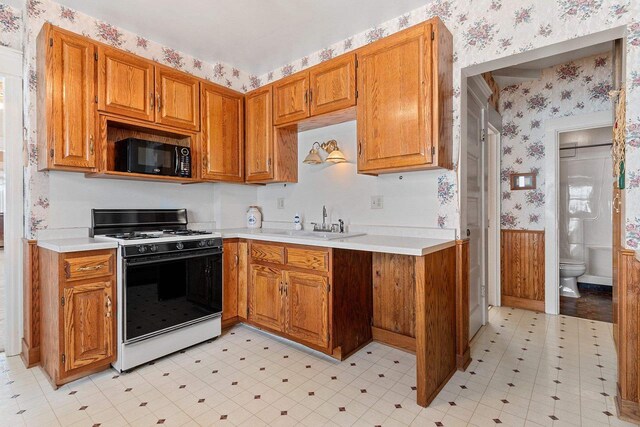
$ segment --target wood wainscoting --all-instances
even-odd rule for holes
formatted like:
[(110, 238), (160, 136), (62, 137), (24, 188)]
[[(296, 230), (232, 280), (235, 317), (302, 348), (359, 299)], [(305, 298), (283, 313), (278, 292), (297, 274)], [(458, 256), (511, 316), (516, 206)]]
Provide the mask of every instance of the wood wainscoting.
[(38, 248), (36, 240), (22, 239), (23, 245), (23, 330), (21, 357), (26, 367), (30, 368), (40, 363), (40, 292), (39, 275)]
[(617, 311), (614, 315), (615, 323), (613, 329), (617, 330), (618, 342), (618, 379), (616, 401), (619, 416), (623, 419), (638, 423), (640, 419), (640, 336), (637, 332), (640, 328), (640, 262), (635, 257), (635, 252), (631, 250), (619, 250), (617, 258), (618, 262), (617, 271), (618, 275), (617, 286), (617, 294), (618, 300)]
[(503, 230), (501, 232), (501, 305), (543, 312), (545, 311), (545, 236), (544, 231), (530, 230)]

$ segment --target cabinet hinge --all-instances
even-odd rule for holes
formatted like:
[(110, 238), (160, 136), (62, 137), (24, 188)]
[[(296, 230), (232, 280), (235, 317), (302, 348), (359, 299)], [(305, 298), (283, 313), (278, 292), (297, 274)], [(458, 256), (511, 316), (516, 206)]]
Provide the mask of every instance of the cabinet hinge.
[(331, 287), (330, 283), (327, 283), (327, 292), (331, 292)]
[(49, 41), (49, 46), (52, 47), (53, 45), (53, 38), (50, 38)]
[(435, 32), (432, 31), (431, 35), (431, 39), (432, 41), (435, 40)]
[(94, 53), (94, 57), (95, 61), (98, 61), (98, 53), (96, 53), (98, 52)]
[(432, 146), (431, 148), (431, 152), (432, 156), (435, 156), (436, 152), (435, 147)]
[(51, 158), (55, 157), (54, 156), (54, 149), (52, 149), (54, 148), (50, 149), (49, 153)]
[(61, 355), (61, 358), (63, 364), (64, 364), (66, 360), (66, 357), (64, 353)]
[(359, 63), (357, 58), (356, 56), (355, 63), (355, 67), (358, 68)]
[(98, 103), (98, 96), (95, 96), (95, 103)]
[(358, 99), (359, 93), (357, 89), (355, 92), (355, 98)]
[(61, 305), (64, 306), (65, 304), (65, 297), (63, 297), (65, 296), (61, 297)]

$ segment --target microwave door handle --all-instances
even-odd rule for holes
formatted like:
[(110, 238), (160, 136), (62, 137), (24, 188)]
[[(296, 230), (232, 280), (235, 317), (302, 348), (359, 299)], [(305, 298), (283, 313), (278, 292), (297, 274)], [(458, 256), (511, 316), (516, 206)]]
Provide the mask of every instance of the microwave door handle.
[(177, 176), (179, 175), (180, 164), (181, 162), (180, 157), (180, 153), (179, 146), (176, 146), (174, 147), (175, 151), (175, 166), (174, 175)]

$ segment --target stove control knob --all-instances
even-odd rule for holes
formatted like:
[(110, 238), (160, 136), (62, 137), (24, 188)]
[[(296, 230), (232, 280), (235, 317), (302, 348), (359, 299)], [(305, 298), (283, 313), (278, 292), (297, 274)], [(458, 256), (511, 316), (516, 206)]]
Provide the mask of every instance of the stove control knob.
[(137, 248), (139, 253), (145, 253), (147, 251), (147, 247), (144, 245), (139, 245)]
[(215, 244), (215, 240), (211, 239), (207, 241), (207, 245), (210, 246), (214, 246)]
[(156, 252), (158, 248), (157, 245), (153, 244), (149, 246), (149, 250), (152, 252)]
[(202, 240), (198, 242), (198, 246), (201, 247), (202, 247), (206, 246), (206, 241)]
[(178, 242), (176, 245), (176, 248), (180, 250), (184, 248), (184, 244), (182, 242)]

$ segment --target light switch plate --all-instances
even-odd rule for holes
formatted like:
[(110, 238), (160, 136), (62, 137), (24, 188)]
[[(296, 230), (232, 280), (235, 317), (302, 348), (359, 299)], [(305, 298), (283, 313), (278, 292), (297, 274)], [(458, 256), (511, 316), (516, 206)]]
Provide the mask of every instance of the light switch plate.
[(371, 196), (371, 209), (382, 209), (383, 207), (383, 196), (379, 195), (375, 195), (377, 196)]
[(277, 201), (277, 208), (280, 209), (284, 209), (285, 205), (285, 199), (283, 198), (278, 198)]

